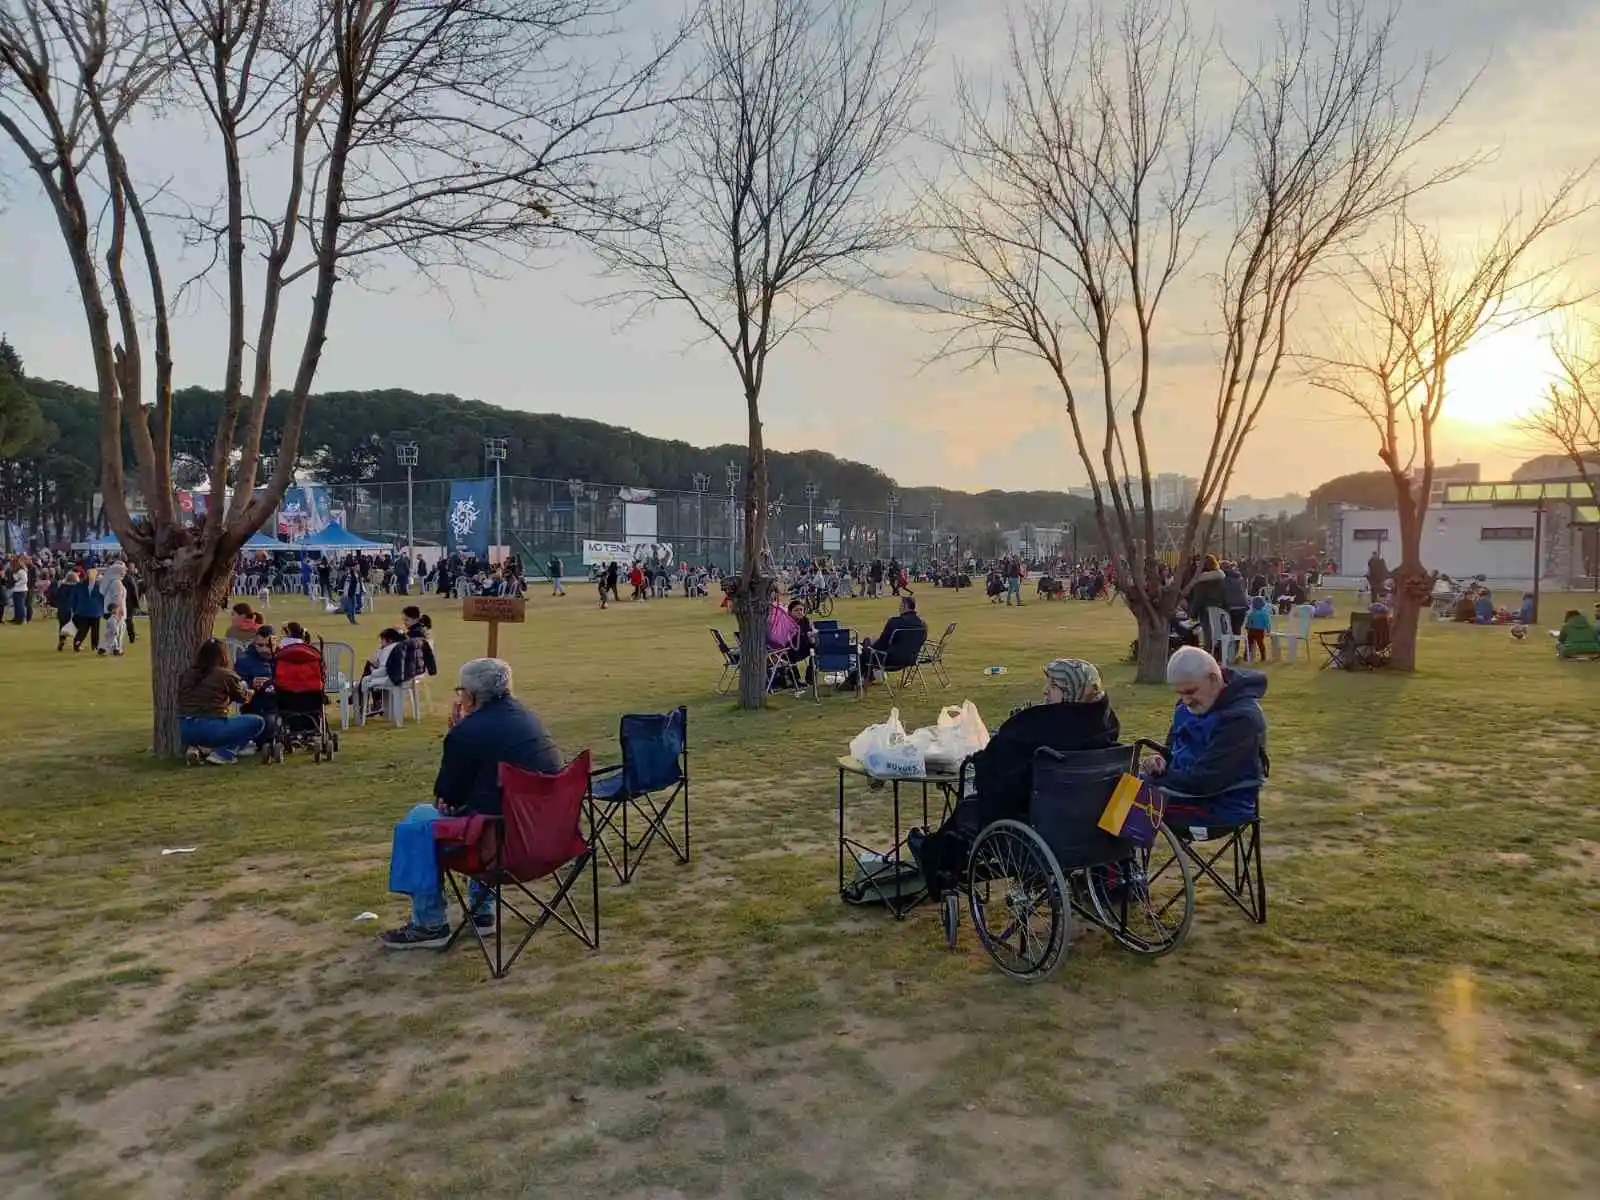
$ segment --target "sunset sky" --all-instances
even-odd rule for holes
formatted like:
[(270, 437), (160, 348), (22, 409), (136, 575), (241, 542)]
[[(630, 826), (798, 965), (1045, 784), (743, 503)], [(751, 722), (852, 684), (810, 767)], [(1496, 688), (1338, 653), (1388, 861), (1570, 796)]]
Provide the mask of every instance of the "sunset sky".
[[(545, 267), (502, 280), (448, 278), (448, 295), (394, 277), (383, 292), (339, 291), (318, 390), (397, 387), (453, 393), (514, 408), (583, 416), (701, 444), (742, 438), (742, 402), (731, 370), (677, 314), (664, 313), (622, 328), (619, 313), (588, 303), (611, 290), (584, 253), (550, 254)], [(858, 297), (840, 305), (813, 344), (788, 343), (773, 362), (765, 406), (769, 443), (778, 449), (818, 448), (877, 465), (903, 483), (971, 488), (1067, 488), (1085, 480), (1064, 422), (1061, 400), (1037, 367), (1022, 359), (967, 373), (926, 361), (938, 341), (927, 322), (875, 300)], [(1494, 150), (1496, 160), (1434, 202), (1443, 229), (1463, 238), (1600, 151), (1593, 115), (1594, 65), (1600, 58), (1600, 7), (1571, 0), (1410, 0), (1403, 17), (1408, 50), (1445, 56), (1440, 98), (1483, 65), (1484, 76), (1437, 150), (1444, 157)], [(0, 325), (24, 356), (31, 374), (89, 384), (83, 325), (53, 219), (13, 152), (0, 145)], [(1552, 327), (1529, 325), (1478, 347), (1457, 364), (1453, 408), (1438, 459), (1477, 459), (1496, 477), (1538, 449), (1509, 419), (1536, 402), (1551, 362), (1542, 340)], [(1373, 437), (1337, 401), (1293, 382), (1281, 388), (1243, 457), (1233, 494), (1303, 492), (1335, 474), (1377, 467)], [(1187, 297), (1164, 315), (1164, 365), (1151, 440), (1157, 470), (1197, 472), (1213, 381), (1200, 336), (1213, 319)], [(927, 87), (935, 112), (948, 100), (957, 52), (968, 70), (983, 70), (1005, 37), (1001, 6), (976, 0), (938, 0), (938, 42)], [(178, 384), (216, 386), (221, 369), (222, 315), (214, 299), (202, 295), (186, 306), (177, 333)], [(1195, 0), (1197, 24), (1215, 23), (1226, 44), (1252, 52), (1283, 0)], [(148, 145), (142, 175), (185, 177), (186, 163), (215, 149), (180, 144)], [(1319, 305), (1301, 312), (1308, 336), (1341, 314)], [(1594, 287), (1595, 264), (1581, 259), (1573, 266), (1573, 287)], [(287, 381), (296, 349), (280, 348), (279, 381)]]

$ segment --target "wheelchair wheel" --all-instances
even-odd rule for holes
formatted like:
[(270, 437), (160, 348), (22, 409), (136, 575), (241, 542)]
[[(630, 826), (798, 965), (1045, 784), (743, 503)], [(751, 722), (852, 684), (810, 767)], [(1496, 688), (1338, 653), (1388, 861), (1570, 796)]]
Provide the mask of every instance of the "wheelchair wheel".
[(980, 941), (1002, 972), (1023, 982), (1036, 982), (1047, 977), (1059, 965), (1070, 935), (1070, 909), (1068, 887), (1055, 857), (1041, 837), (1031, 827), (1013, 820), (1001, 820), (985, 828), (975, 841), (969, 859), (968, 872), (970, 912)]
[(1189, 932), (1195, 905), (1195, 885), (1190, 860), (1182, 853), (1172, 832), (1163, 824), (1152, 849), (1139, 851), (1132, 860), (1087, 869), (1086, 889), (1096, 919), (1120, 946), (1136, 954), (1158, 957), (1176, 949)]
[(816, 607), (817, 615), (827, 618), (832, 616), (834, 609), (832, 596), (824, 595), (820, 600)]

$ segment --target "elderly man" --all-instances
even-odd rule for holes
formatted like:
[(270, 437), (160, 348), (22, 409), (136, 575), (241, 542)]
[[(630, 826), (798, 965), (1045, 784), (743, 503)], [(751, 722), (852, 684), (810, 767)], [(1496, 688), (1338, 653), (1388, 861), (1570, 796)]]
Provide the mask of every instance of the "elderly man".
[[(471, 813), (498, 815), (502, 809), (498, 773), (501, 762), (542, 774), (556, 774), (565, 766), (558, 748), (538, 716), (513, 697), (511, 669), (502, 659), (480, 658), (465, 662), (460, 669), (453, 726), (445, 736), (440, 767), (434, 785), (434, 803), (416, 805), (396, 829), (395, 854), (432, 857), (430, 822), (440, 816), (459, 816)], [(412, 893), (412, 919), (405, 925), (379, 935), (384, 946), (391, 949), (426, 949), (443, 947), (449, 939), (450, 927), (442, 880), (430, 877), (429, 887)], [(474, 924), (491, 929), (497, 916), (489, 908), (487, 899), (474, 884), (470, 891)], [(398, 872), (399, 863), (392, 863), (391, 882)]]
[(1256, 671), (1222, 668), (1214, 657), (1197, 647), (1185, 646), (1173, 653), (1167, 667), (1167, 678), (1178, 696), (1167, 740), (1170, 760), (1158, 755), (1145, 756), (1141, 769), (1167, 794), (1167, 818), (1179, 823), (1226, 825), (1253, 819), (1257, 814), (1260, 787), (1267, 771), (1266, 722), (1259, 701), (1267, 689), (1267, 677)]

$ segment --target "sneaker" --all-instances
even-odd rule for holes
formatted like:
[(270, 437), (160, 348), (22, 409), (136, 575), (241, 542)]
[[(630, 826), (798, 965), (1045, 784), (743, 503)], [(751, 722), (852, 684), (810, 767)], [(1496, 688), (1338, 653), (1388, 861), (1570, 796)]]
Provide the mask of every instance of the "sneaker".
[(186, 748), (185, 755), (185, 760), (187, 765), (194, 766), (200, 765), (204, 759), (204, 751), (197, 747), (191, 746)]
[(382, 933), (379, 937), (380, 942), (385, 948), (397, 950), (424, 949), (439, 949), (448, 944), (450, 936), (450, 927), (424, 928), (409, 924)]
[(240, 757), (248, 757), (257, 754), (259, 749), (254, 743), (246, 743), (235, 751), (236, 755)]
[(233, 752), (227, 750), (217, 749), (206, 753), (205, 762), (212, 765), (234, 765), (237, 759)]
[(105, 656), (109, 653), (104, 647), (96, 649), (96, 654), (99, 656)]
[(493, 932), (497, 922), (497, 913), (493, 911), (473, 913), (472, 922), (476, 929), (482, 932)]

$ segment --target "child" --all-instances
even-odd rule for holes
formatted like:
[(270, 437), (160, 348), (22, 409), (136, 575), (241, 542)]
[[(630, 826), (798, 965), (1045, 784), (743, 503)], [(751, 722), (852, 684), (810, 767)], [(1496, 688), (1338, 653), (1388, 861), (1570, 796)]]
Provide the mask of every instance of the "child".
[(107, 606), (105, 622), (103, 649), (108, 649), (112, 656), (123, 656), (123, 643), (126, 625), (121, 605), (113, 603)]
[(1270, 608), (1265, 597), (1259, 595), (1252, 598), (1244, 623), (1247, 636), (1246, 661), (1255, 660), (1259, 651), (1259, 661), (1266, 661), (1266, 638), (1272, 627), (1272, 620)]

